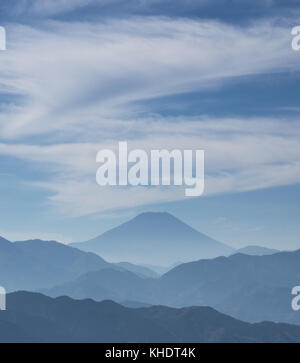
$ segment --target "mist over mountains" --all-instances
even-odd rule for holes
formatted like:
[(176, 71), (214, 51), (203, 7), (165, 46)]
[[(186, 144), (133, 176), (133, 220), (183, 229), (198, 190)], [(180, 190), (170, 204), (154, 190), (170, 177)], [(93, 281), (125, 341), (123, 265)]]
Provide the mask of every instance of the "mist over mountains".
[(149, 213), (141, 214), (129, 221), (93, 239), (86, 242), (76, 243), (71, 244), (71, 246), (87, 251), (95, 253), (107, 260), (111, 262), (126, 261), (134, 263), (150, 265), (154, 263), (159, 265), (166, 266), (172, 265), (178, 261), (191, 261), (202, 258), (211, 258), (224, 255), (228, 255), (234, 251), (234, 249), (203, 234), (195, 230), (172, 215), (168, 213)]
[[(128, 341), (145, 342), (150, 341), (179, 342), (210, 341), (223, 342), (236, 341), (240, 342), (261, 341), (300, 341), (299, 327), (289, 325), (259, 322), (267, 321), (300, 325), (300, 314), (291, 309), (291, 289), (300, 283), (300, 251), (282, 252), (257, 246), (250, 246), (236, 251), (196, 231), (168, 213), (145, 213), (89, 242), (70, 245), (64, 245), (54, 241), (31, 240), (13, 243), (0, 237), (0, 283), (8, 292), (22, 290), (42, 293), (16, 292), (8, 295), (6, 312), (0, 312), (0, 341), (97, 341), (124, 342)], [(131, 253), (134, 257), (130, 261), (169, 265), (166, 272), (161, 275), (148, 267), (127, 262)], [(94, 253), (81, 250), (74, 246), (93, 250), (98, 253), (102, 252), (116, 261), (122, 262), (111, 263)], [(192, 258), (194, 250), (194, 261), (177, 264), (173, 262)], [(212, 258), (202, 258), (208, 254), (219, 256)], [(117, 323), (114, 313), (121, 323), (121, 327)], [(79, 317), (72, 321), (74, 314)]]
[(279, 250), (273, 249), (268, 248), (254, 245), (250, 245), (239, 249), (234, 252), (236, 253), (240, 253), (250, 255), (268, 255), (280, 252)]
[(129, 271), (119, 271), (109, 268), (98, 271), (85, 274), (74, 281), (60, 285), (48, 290), (46, 289), (38, 290), (42, 293), (52, 297), (67, 296), (77, 299), (91, 298), (98, 301), (105, 300), (113, 300), (121, 303), (124, 301), (138, 301), (152, 304), (155, 300), (156, 279), (140, 277)]

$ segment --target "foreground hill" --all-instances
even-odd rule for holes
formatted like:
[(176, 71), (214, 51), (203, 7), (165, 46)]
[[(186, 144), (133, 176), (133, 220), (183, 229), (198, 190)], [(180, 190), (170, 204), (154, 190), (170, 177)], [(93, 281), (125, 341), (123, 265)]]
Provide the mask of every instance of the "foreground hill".
[(143, 213), (128, 222), (121, 225), (91, 240), (84, 242), (72, 244), (75, 247), (87, 251), (93, 252), (98, 254), (107, 260), (115, 262), (125, 261), (142, 264), (147, 264), (170, 265), (178, 261), (190, 261), (202, 258), (210, 258), (223, 255), (228, 255), (234, 251), (232, 248), (209, 237), (197, 231), (168, 213)]
[(160, 306), (136, 309), (126, 308), (111, 301), (96, 302), (91, 300), (76, 301), (66, 297), (54, 299), (38, 294), (23, 292), (8, 294), (7, 299), (8, 311), (0, 311), (0, 341), (19, 342), (154, 342), (275, 342), (300, 342), (300, 327), (286, 324), (278, 324), (266, 322), (257, 324), (250, 324), (232, 318), (207, 307), (195, 307), (176, 309)]

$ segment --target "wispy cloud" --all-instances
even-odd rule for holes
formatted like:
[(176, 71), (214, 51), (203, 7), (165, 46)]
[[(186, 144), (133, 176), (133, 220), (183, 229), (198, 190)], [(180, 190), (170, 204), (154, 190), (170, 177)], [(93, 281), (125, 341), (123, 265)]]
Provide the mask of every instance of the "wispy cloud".
[(53, 178), (46, 181), (33, 180), (34, 185), (48, 189), (51, 194), (49, 202), (65, 214), (78, 216), (166, 201), (173, 201), (183, 198), (184, 194), (179, 188), (148, 188), (102, 189), (94, 182), (96, 169), (95, 156), (99, 148), (116, 148), (118, 140), (129, 140), (130, 148), (198, 148), (206, 150), (207, 169), (206, 194), (243, 191), (300, 182), (300, 124), (298, 119), (232, 118), (191, 117), (184, 115), (173, 118), (145, 114), (142, 101), (159, 97), (221, 86), (236, 77), (291, 70), (300, 71), (299, 55), (290, 50), (290, 29), (267, 20), (244, 27), (236, 27), (218, 22), (160, 18), (132, 18), (128, 20), (108, 20), (94, 24), (49, 22), (40, 29), (23, 26), (10, 26), (11, 40), (8, 51), (0, 59), (0, 92), (16, 97), (1, 103), (0, 128), (0, 154), (20, 158), (40, 165), (42, 169), (53, 172)]
[[(206, 195), (253, 190), (275, 186), (294, 184), (300, 182), (300, 123), (294, 120), (244, 119), (191, 119), (185, 118), (174, 123), (167, 119), (147, 121), (147, 130), (137, 138), (131, 137), (129, 144), (130, 149), (142, 148), (146, 150), (165, 148), (171, 150), (175, 148), (185, 149), (190, 148), (196, 149), (200, 148), (206, 150)], [(162, 202), (174, 201), (184, 199), (184, 191), (180, 188), (143, 188), (121, 187), (101, 188), (95, 183), (95, 174), (97, 167), (95, 160), (95, 155), (100, 148), (118, 149), (118, 134), (115, 139), (97, 143), (74, 143), (47, 145), (0, 144), (0, 154), (16, 157), (39, 164), (39, 169), (53, 172), (53, 178), (47, 181), (32, 181), (36, 187), (44, 188), (51, 192), (49, 199), (50, 204), (60, 210), (63, 214), (77, 216)], [(145, 120), (136, 120), (136, 128), (145, 127)], [(281, 131), (284, 123), (285, 129)]]
[(2, 106), (2, 112), (0, 120), (0, 134), (2, 138), (11, 138), (68, 131), (82, 136), (83, 130), (104, 128), (118, 119), (131, 119), (138, 110), (131, 105), (137, 101), (206, 88), (224, 82), (233, 77), (270, 72), (300, 69), (299, 57), (290, 50), (290, 34), (289, 29), (274, 26), (270, 23), (262, 23), (243, 29), (218, 23), (187, 20), (171, 20), (158, 18), (144, 19), (136, 18), (129, 20), (113, 20), (100, 24), (93, 25), (87, 24), (51, 23), (42, 30), (34, 29), (22, 26), (13, 26), (9, 29), (12, 39), (9, 50), (0, 60), (1, 73), (0, 80), (0, 91), (24, 96), (21, 104), (10, 103)]

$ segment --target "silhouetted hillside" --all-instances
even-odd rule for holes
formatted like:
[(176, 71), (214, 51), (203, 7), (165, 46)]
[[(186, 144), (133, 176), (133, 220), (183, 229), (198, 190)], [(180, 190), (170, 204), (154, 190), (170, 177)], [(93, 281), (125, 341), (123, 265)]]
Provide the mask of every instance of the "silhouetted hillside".
[[(126, 308), (111, 301), (97, 302), (90, 300), (76, 301), (66, 297), (54, 299), (38, 294), (20, 292), (9, 294), (7, 298), (9, 310), (0, 312), (0, 341), (28, 341), (30, 336), (32, 341), (49, 342), (198, 342), (300, 342), (300, 327), (284, 324), (267, 323), (251, 324), (240, 321), (220, 313), (211, 308), (203, 307), (194, 307), (179, 309), (175, 309), (159, 306), (137, 309)], [(6, 333), (7, 327), (11, 333)]]

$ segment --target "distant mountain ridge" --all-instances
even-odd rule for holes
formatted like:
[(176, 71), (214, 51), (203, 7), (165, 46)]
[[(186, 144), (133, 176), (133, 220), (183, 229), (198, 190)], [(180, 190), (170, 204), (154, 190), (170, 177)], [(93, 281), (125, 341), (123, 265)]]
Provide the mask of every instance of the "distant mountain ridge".
[(259, 256), (254, 256), (242, 254), (237, 254), (227, 257), (221, 257), (211, 260), (202, 260), (184, 264), (176, 267), (161, 277), (160, 282), (160, 290), (158, 294), (163, 304), (171, 303), (177, 306), (192, 305), (206, 305), (211, 306), (224, 313), (246, 321), (254, 322), (268, 320), (294, 323), (300, 325), (300, 314), (292, 310), (291, 305), (292, 298), (291, 291), (293, 287), (299, 285), (300, 277), (300, 250), (288, 252), (281, 252), (269, 255)]
[(99, 271), (86, 273), (74, 281), (56, 286), (50, 289), (41, 289), (38, 291), (50, 297), (68, 296), (75, 299), (92, 298), (97, 301), (108, 300), (113, 300), (119, 303), (126, 300), (133, 301), (139, 301), (143, 302), (146, 296), (151, 299), (155, 288), (156, 279), (141, 277), (129, 271), (118, 271), (111, 268), (107, 268)]
[(98, 254), (110, 262), (126, 261), (146, 265), (150, 265), (154, 263), (158, 265), (168, 266), (178, 261), (190, 261), (202, 258), (211, 258), (223, 255), (228, 255), (234, 252), (234, 249), (203, 234), (197, 231), (172, 215), (168, 213), (159, 213), (149, 212), (141, 214), (129, 221), (87, 242), (73, 243), (72, 246), (80, 249)]
[(128, 271), (130, 271), (134, 273), (140, 277), (155, 278), (157, 278), (161, 275), (159, 274), (147, 267), (133, 264), (126, 262), (121, 262), (114, 264)]
[(239, 249), (234, 252), (237, 253), (241, 253), (249, 255), (267, 255), (274, 254), (280, 252), (279, 250), (273, 249), (268, 248), (255, 245), (250, 245)]
[(54, 241), (50, 241), (32, 240), (12, 243), (2, 238), (0, 240), (0, 285), (4, 286), (8, 292), (21, 289), (33, 290), (43, 287), (50, 287), (63, 281), (69, 281), (89, 271), (99, 270), (110, 265), (99, 256), (91, 253), (87, 253)]
[(0, 286), (5, 287), (8, 292), (19, 290), (28, 290), (33, 291), (44, 288), (52, 288), (53, 286), (75, 280), (86, 273), (93, 271), (98, 271), (104, 268), (108, 268), (120, 271), (133, 271), (139, 276), (144, 278), (149, 277), (157, 278), (158, 274), (148, 268), (124, 262), (119, 264), (110, 264), (98, 255), (89, 252), (85, 252), (70, 246), (54, 241), (33, 240), (12, 242), (0, 237)]
[(179, 309), (157, 306), (135, 309), (126, 308), (111, 301), (96, 302), (92, 300), (86, 300), (76, 301), (66, 297), (54, 299), (38, 294), (23, 292), (8, 294), (7, 299), (9, 310), (0, 312), (0, 342), (120, 342), (124, 343), (155, 342), (173, 343), (214, 342), (300, 342), (300, 327), (286, 324), (278, 324), (267, 322), (256, 324), (250, 324), (234, 319), (208, 307), (190, 307)]

